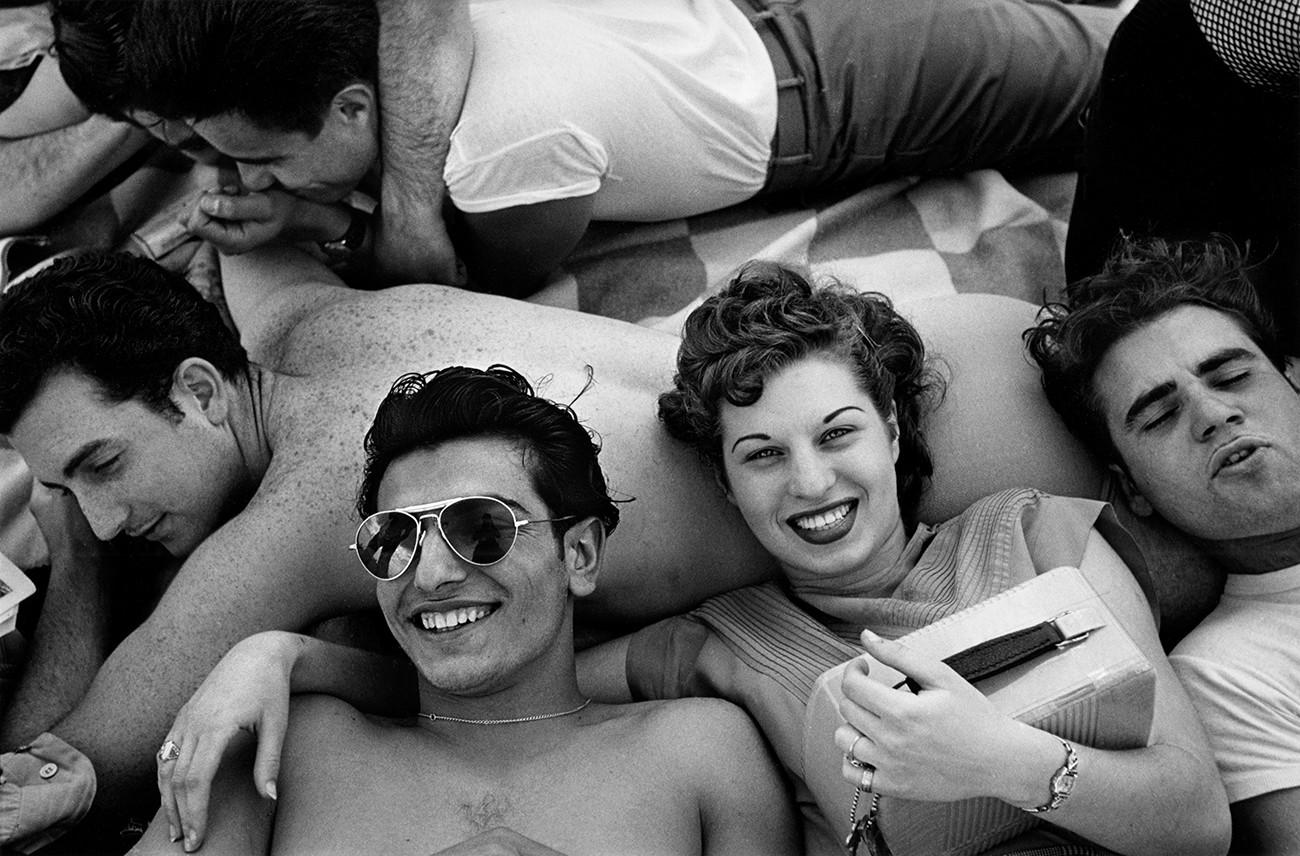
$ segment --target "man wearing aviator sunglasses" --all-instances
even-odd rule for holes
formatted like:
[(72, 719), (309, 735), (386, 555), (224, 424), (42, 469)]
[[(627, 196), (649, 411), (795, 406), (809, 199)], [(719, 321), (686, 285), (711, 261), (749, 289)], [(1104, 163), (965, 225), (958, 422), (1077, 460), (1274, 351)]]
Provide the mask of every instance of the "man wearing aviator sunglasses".
[(514, 545), (519, 529), (526, 525), (570, 520), (575, 516), (526, 520), (517, 519), (511, 506), (501, 499), (485, 496), (471, 496), (377, 512), (366, 517), (358, 528), (355, 541), (351, 546), (367, 571), (378, 580), (393, 580), (407, 571), (413, 562), (421, 543), (428, 531), (424, 522), (431, 521), (448, 548), (462, 560), (478, 566), (490, 566), (504, 559)]
[[(575, 675), (573, 601), (594, 591), (607, 535), (620, 517), (607, 492), (595, 445), (572, 411), (539, 398), (515, 371), (498, 365), (485, 371), (458, 367), (400, 379), (380, 407), (366, 440), (367, 461), (358, 506), (364, 517), (351, 547), (375, 582), (376, 595), (389, 629), (417, 673), (419, 713), (413, 721), (368, 719), (343, 699), (302, 695), (292, 704), (272, 828), (277, 852), (474, 852), (563, 853), (798, 853), (786, 791), (754, 725), (737, 709), (716, 699), (599, 706), (581, 696)], [(240, 811), (256, 800), (243, 770), (226, 770), (216, 786), (207, 843), (221, 847), (251, 830)], [(178, 827), (170, 782), (183, 780), (193, 757), (179, 748), (158, 759), (165, 805), (137, 852), (167, 849), (163, 835)], [(268, 633), (245, 640), (240, 649), (295, 644), (289, 634)], [(164, 746), (194, 744), (181, 720)], [(435, 490), (453, 497), (420, 502)]]

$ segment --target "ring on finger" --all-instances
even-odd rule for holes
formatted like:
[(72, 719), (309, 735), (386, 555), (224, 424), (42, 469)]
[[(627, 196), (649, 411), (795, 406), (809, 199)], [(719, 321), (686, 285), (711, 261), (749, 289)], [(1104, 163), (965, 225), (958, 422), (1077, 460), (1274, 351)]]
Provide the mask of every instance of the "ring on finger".
[(854, 766), (860, 768), (860, 762), (857, 762), (855, 751), (856, 746), (859, 741), (865, 739), (865, 735), (858, 733), (854, 738), (845, 754), (845, 758)]
[(159, 762), (168, 762), (176, 760), (179, 756), (180, 752), (180, 748), (179, 744), (169, 738), (161, 746), (157, 754)]

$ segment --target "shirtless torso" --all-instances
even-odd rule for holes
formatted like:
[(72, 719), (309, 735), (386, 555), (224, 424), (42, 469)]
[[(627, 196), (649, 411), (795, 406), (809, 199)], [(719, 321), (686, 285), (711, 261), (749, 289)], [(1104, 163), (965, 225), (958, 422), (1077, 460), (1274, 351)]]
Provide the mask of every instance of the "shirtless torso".
[[(772, 772), (757, 773), (771, 764), (753, 727), (737, 709), (713, 700), (593, 706), (571, 719), (486, 728), (453, 723), (401, 724), (367, 718), (338, 699), (309, 695), (295, 702), (285, 754), (272, 852), (278, 854), (356, 853), (429, 854), (503, 826), (565, 854), (692, 854), (738, 852), (780, 852), (797, 844), (782, 839), (780, 823), (757, 815), (771, 812)], [(764, 784), (763, 793), (744, 795), (743, 781)], [(358, 794), (385, 794), (382, 807)]]

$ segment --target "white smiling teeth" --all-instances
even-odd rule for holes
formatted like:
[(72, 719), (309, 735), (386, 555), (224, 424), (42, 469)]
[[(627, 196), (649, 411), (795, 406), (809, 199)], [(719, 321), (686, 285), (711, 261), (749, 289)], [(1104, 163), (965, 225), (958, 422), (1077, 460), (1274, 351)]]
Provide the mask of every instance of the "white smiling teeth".
[(491, 610), (483, 606), (474, 606), (455, 610), (443, 613), (433, 612), (425, 612), (420, 614), (420, 621), (425, 630), (443, 631), (450, 630), (465, 624), (474, 622), (488, 615)]
[(794, 522), (796, 527), (806, 530), (815, 530), (828, 528), (838, 523), (846, 517), (850, 509), (850, 504), (846, 503), (829, 511), (798, 518)]

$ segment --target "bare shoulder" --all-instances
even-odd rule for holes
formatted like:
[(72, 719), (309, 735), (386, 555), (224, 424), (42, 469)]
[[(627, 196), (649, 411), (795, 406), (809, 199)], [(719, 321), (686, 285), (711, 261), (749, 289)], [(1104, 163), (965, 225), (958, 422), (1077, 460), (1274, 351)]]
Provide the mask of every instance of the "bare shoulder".
[[(696, 772), (724, 769), (733, 773), (736, 766), (749, 766), (745, 759), (766, 753), (763, 740), (751, 718), (740, 708), (728, 701), (711, 698), (685, 698), (680, 699), (652, 701), (614, 706), (627, 709), (620, 713), (626, 728), (636, 731), (635, 738), (638, 744), (661, 757), (663, 761)], [(709, 759), (710, 764), (700, 764), (701, 759)], [(718, 759), (729, 759), (720, 764)]]

